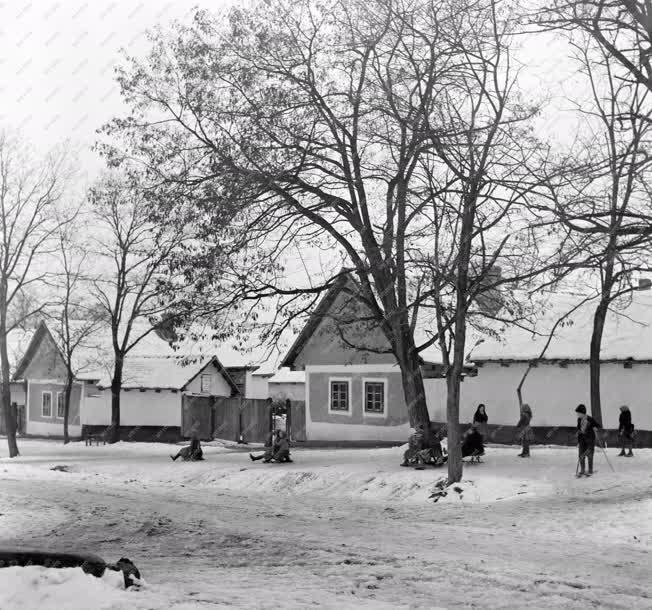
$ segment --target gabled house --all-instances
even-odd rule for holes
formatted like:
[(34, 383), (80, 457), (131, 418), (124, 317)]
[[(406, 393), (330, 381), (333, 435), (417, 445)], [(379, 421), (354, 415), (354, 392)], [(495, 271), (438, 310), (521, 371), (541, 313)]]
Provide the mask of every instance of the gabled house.
[[(304, 372), (307, 440), (332, 441), (388, 441), (405, 442), (409, 434), (410, 424), (403, 389), (401, 372), (395, 357), (389, 350), (389, 343), (359, 296), (359, 287), (351, 277), (342, 275), (324, 295), (281, 363), (282, 367)], [(422, 370), (427, 381), (443, 384), (444, 369), (435, 353), (421, 354)]]
[[(25, 434), (25, 415), (26, 385), (23, 380), (15, 377), (16, 369), (26, 350), (34, 333), (34, 329), (26, 329), (17, 328), (10, 331), (6, 337), (11, 379), (10, 384), (10, 404), (13, 405), (12, 409), (17, 425), (17, 431), (21, 434)], [(6, 434), (4, 414), (0, 405), (0, 434)]]
[[(25, 391), (25, 414), (24, 433), (28, 435), (49, 436), (63, 436), (65, 382), (67, 376), (64, 356), (56, 340), (45, 322), (41, 321), (32, 335), (28, 345), (13, 374), (14, 381), (23, 384)], [(90, 387), (98, 378), (98, 372), (85, 373), (80, 370), (76, 374), (72, 389), (69, 416), (69, 433), (71, 437), (81, 436), (80, 412)]]

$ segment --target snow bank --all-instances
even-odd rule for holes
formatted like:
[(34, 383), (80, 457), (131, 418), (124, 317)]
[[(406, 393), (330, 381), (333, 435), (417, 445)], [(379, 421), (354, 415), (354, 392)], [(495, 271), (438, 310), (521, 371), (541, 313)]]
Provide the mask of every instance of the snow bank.
[(0, 569), (0, 608), (7, 610), (97, 610), (113, 608), (130, 607), (138, 592), (124, 589), (122, 573), (107, 571), (102, 578), (97, 578), (83, 572), (81, 568), (72, 568), (56, 569), (37, 566), (28, 567), (12, 567)]

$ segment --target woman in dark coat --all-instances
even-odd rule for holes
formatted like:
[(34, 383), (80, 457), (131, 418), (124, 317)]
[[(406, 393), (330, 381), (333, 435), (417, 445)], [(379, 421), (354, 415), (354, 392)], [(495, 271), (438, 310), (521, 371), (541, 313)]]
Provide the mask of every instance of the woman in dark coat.
[(479, 426), (475, 421), (464, 435), (462, 445), (462, 457), (473, 456), (480, 456), (484, 455), (483, 437), (479, 431)]
[[(633, 440), (634, 426), (632, 422), (632, 416), (628, 406), (624, 405), (620, 407), (619, 424), (619, 436), (621, 444), (621, 451), (618, 455), (620, 456), (633, 457), (633, 453), (632, 449), (633, 445)], [(626, 449), (630, 450), (626, 455), (625, 451)]]
[(485, 440), (488, 438), (488, 417), (486, 413), (485, 405), (482, 402), (477, 408), (473, 418), (473, 423), (478, 425), (478, 429), (481, 434)]

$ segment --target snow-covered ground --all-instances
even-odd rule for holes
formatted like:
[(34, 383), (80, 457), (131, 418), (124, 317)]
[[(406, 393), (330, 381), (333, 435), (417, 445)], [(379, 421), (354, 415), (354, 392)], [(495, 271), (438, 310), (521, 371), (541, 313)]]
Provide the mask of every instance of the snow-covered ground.
[(21, 440), (19, 459), (0, 458), (0, 545), (94, 552), (110, 562), (128, 556), (140, 569), (147, 584), (140, 591), (124, 590), (112, 581), (91, 579), (79, 570), (48, 570), (36, 568), (0, 568), (0, 609), (101, 609), (259, 608), (587, 608), (652, 608), (648, 566), (652, 547), (652, 450), (638, 450), (635, 459), (619, 458), (615, 449), (608, 450), (613, 473), (601, 452), (596, 454), (597, 475), (575, 480), (576, 451), (572, 448), (534, 446), (531, 459), (518, 459), (516, 447), (489, 447), (483, 464), (465, 467), (464, 481), (435, 502), (431, 497), (446, 469), (413, 470), (399, 467), (402, 449), (293, 450), (294, 464), (252, 463), (241, 447), (218, 443), (204, 447), (206, 461), (197, 463), (172, 462), (167, 456), (178, 448), (159, 444), (122, 443), (111, 446), (64, 445), (49, 441)]

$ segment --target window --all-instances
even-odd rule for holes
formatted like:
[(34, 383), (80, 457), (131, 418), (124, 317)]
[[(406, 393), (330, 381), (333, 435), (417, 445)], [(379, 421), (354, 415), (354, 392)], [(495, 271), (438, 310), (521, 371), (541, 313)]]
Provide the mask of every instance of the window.
[(364, 396), (364, 413), (367, 415), (385, 415), (386, 395), (386, 384), (385, 380), (363, 380)]
[(200, 378), (200, 393), (211, 393), (211, 382), (212, 378), (210, 374), (202, 374)]
[(330, 380), (330, 391), (329, 410), (337, 412), (349, 412), (350, 396), (350, 380), (346, 379), (341, 379), (339, 380)]
[(65, 393), (64, 392), (57, 392), (57, 418), (59, 418), (63, 419), (64, 417)]
[(52, 417), (52, 392), (42, 392), (42, 417)]

